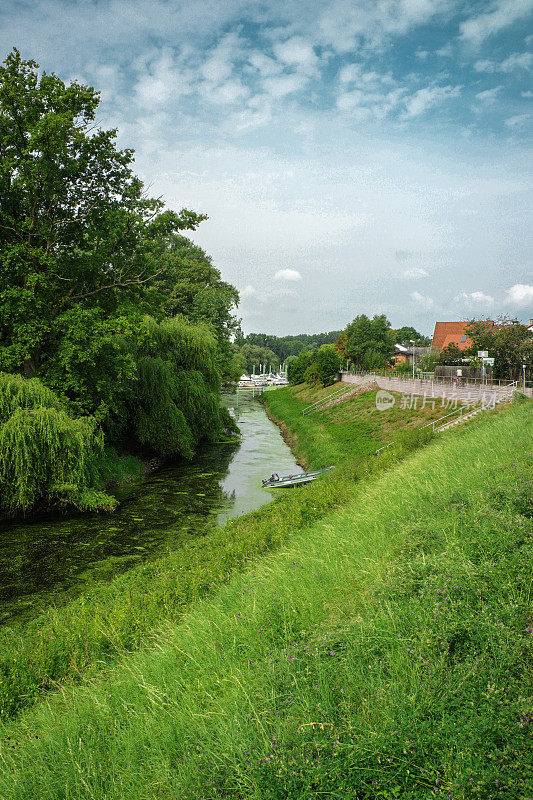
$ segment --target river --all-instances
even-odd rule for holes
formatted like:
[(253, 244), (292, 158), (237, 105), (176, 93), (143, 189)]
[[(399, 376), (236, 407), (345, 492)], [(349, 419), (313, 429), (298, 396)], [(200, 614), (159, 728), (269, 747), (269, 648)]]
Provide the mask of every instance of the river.
[(231, 518), (258, 508), (272, 500), (273, 493), (261, 488), (261, 479), (275, 472), (282, 474), (299, 471), (292, 453), (252, 392), (239, 390), (236, 394), (223, 396), (222, 400), (240, 426), (241, 438), (237, 443), (204, 446), (192, 463), (169, 464), (145, 479), (115, 492), (122, 504), (113, 514), (85, 514), (43, 517), (34, 520), (3, 524), (0, 528), (0, 623), (8, 624), (25, 621), (52, 603), (58, 605), (80, 594), (95, 582), (109, 580), (118, 573), (180, 547), (191, 538), (206, 535), (216, 525), (221, 525)]

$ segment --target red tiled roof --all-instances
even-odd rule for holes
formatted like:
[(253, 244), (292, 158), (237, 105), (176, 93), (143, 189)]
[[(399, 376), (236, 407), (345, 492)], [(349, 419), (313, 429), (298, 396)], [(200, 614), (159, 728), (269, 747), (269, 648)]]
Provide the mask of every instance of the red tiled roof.
[[(458, 321), (456, 322), (436, 322), (435, 327), (432, 344), (433, 348), (440, 350), (452, 343), (456, 344), (459, 350), (465, 350), (472, 346), (473, 342), (467, 335), (465, 342), (460, 341), (465, 334), (465, 329), (470, 323), (466, 321)], [(487, 319), (486, 323), (491, 329), (494, 325), (493, 321)]]

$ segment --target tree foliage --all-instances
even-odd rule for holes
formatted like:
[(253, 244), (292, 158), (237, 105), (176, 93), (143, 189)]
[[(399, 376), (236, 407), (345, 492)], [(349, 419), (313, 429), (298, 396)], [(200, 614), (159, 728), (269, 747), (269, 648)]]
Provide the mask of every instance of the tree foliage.
[(26, 511), (37, 504), (51, 505), (68, 504), (84, 510), (111, 509), (116, 505), (114, 499), (98, 490), (97, 461), (103, 450), (103, 435), (93, 417), (73, 418), (61, 400), (37, 379), (29, 380), (0, 372), (0, 509), (4, 512)]
[[(239, 298), (236, 289), (224, 281), (206, 253), (183, 237), (183, 231), (195, 229), (206, 217), (184, 209), (178, 213), (164, 209), (162, 201), (146, 196), (142, 183), (132, 170), (133, 150), (116, 148), (116, 130), (101, 130), (95, 122), (99, 99), (98, 91), (73, 81), (69, 86), (53, 74), (41, 73), (35, 61), (24, 61), (15, 49), (0, 67), (0, 370), (29, 378), (19, 399), (30, 396), (37, 377), (41, 392), (51, 392), (38, 408), (27, 411), (19, 405), (3, 423), (6, 449), (14, 466), (33, 436), (43, 459), (36, 486), (66, 487), (66, 463), (71, 464), (74, 486), (85, 487), (81, 463), (102, 434), (117, 446), (135, 444), (160, 454), (191, 457), (201, 439), (219, 435), (222, 426), (232, 423), (219, 408), (220, 378), (236, 370), (230, 338), (237, 325), (232, 312)], [(42, 489), (24, 495), (16, 472), (10, 472), (4, 459), (4, 481), (10, 474), (17, 503), (24, 508)], [(46, 459), (57, 459), (59, 473), (43, 478)], [(67, 449), (60, 449), (60, 431)]]
[(485, 350), (489, 352), (489, 357), (494, 357), (493, 376), (498, 379), (505, 379), (516, 380), (521, 377), (523, 363), (529, 371), (533, 363), (533, 333), (524, 325), (512, 323), (507, 319), (501, 319), (499, 325), (494, 327), (485, 321), (472, 321), (466, 329), (466, 333), (472, 340), (473, 344), (467, 353), (476, 358), (478, 350)]
[(303, 350), (294, 358), (289, 361), (287, 368), (287, 376), (289, 383), (295, 385), (304, 382), (306, 370), (310, 365), (312, 361), (312, 355), (307, 351)]
[(135, 391), (128, 400), (128, 416), (132, 421), (132, 434), (143, 448), (165, 456), (178, 455), (191, 459), (201, 439), (215, 441), (225, 429), (237, 430), (228, 412), (219, 405), (220, 380), (215, 363), (216, 348), (213, 334), (206, 325), (193, 325), (181, 317), (168, 318), (159, 323), (149, 316), (143, 322), (144, 334), (137, 352), (138, 379)]
[(450, 342), (447, 346), (443, 348), (438, 355), (437, 362), (439, 366), (449, 366), (462, 364), (467, 358), (465, 351), (461, 351), (456, 343)]
[(340, 358), (334, 344), (325, 344), (320, 348), (316, 354), (315, 359), (318, 377), (323, 386), (331, 385), (337, 377), (340, 367)]
[(417, 332), (412, 326), (404, 326), (396, 330), (391, 329), (390, 333), (394, 344), (401, 344), (406, 346), (410, 344), (412, 339), (416, 346), (420, 346), (422, 347), (431, 345), (431, 338)]
[(376, 315), (371, 319), (363, 314), (356, 317), (347, 327), (345, 331), (344, 351), (349, 359), (358, 367), (362, 369), (373, 369), (383, 367), (392, 355), (394, 350), (390, 335), (390, 323), (385, 315)]
[(251, 374), (254, 369), (258, 370), (261, 366), (265, 369), (278, 369), (280, 362), (279, 358), (273, 351), (266, 347), (246, 343), (239, 348), (239, 352), (244, 362), (246, 372)]
[(269, 349), (276, 355), (279, 362), (285, 362), (289, 357), (298, 355), (303, 350), (314, 351), (324, 344), (329, 343), (333, 344), (339, 337), (341, 331), (333, 331), (325, 333), (289, 335), (283, 337), (279, 337), (271, 334), (259, 333), (250, 333), (245, 337), (241, 334), (236, 337), (235, 341), (237, 345), (242, 346), (247, 344)]
[(90, 309), (103, 312), (92, 317), (93, 328), (102, 315), (121, 313), (163, 269), (147, 256), (150, 243), (183, 229), (194, 229), (203, 218), (186, 210), (179, 214), (163, 210), (162, 202), (145, 197), (142, 184), (130, 168), (134, 152), (115, 148), (116, 130), (104, 131), (94, 128), (94, 119), (99, 100), (96, 90), (74, 83), (67, 87), (56, 75), (38, 74), (36, 62), (23, 60), (15, 49), (0, 68), (0, 336), (2, 347), (0, 367), (9, 371), (37, 375), (56, 359), (58, 348), (65, 337), (75, 338), (72, 330)]

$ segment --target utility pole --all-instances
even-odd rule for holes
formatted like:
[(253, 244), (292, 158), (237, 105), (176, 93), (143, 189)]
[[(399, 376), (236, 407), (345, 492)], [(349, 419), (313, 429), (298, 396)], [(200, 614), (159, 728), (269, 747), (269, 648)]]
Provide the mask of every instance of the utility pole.
[(412, 350), (413, 356), (413, 368), (412, 373), (413, 381), (415, 377), (415, 340), (410, 340), (410, 344), (411, 342), (413, 346)]

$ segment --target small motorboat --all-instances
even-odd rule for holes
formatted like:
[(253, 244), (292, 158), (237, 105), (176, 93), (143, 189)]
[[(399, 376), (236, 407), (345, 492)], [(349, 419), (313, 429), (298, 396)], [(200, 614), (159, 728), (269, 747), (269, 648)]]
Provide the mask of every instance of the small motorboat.
[(330, 467), (311, 472), (295, 474), (281, 477), (275, 473), (268, 479), (262, 480), (262, 487), (270, 489), (275, 488), (287, 488), (308, 483), (313, 481), (321, 475), (334, 469), (334, 465)]

